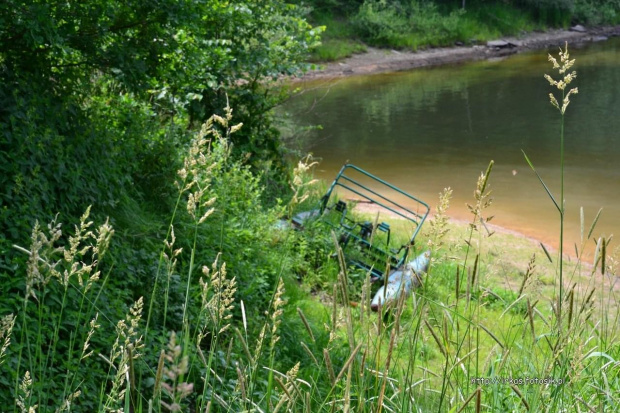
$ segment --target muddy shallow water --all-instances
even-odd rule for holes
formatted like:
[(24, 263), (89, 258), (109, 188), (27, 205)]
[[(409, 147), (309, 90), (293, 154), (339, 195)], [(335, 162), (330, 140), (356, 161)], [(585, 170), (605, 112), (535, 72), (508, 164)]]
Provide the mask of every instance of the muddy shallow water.
[[(329, 82), (307, 83), (304, 92), (288, 102), (282, 110), (291, 115), (295, 131), (300, 126), (322, 125), (320, 129), (288, 139), (290, 145), (321, 158), (317, 176), (330, 182), (343, 164), (349, 161), (390, 182), (434, 206), (442, 189), (449, 186), (455, 191), (449, 214), (461, 220), (471, 219), (465, 203), (472, 203), (477, 178), (492, 159), (496, 162), (490, 180), (494, 202), (487, 214), (495, 216), (493, 223), (539, 239), (552, 247), (557, 247), (559, 229), (558, 212), (524, 159), (522, 150), (528, 155), (559, 202), (559, 147), (560, 114), (549, 103), (548, 92), (555, 92), (543, 78), (544, 73), (556, 76), (543, 50), (496, 60), (379, 75), (350, 77)], [(620, 234), (620, 39), (591, 44), (571, 50), (578, 76), (574, 84), (580, 89), (565, 113), (565, 152), (566, 248), (580, 242), (580, 207), (584, 207), (586, 236), (592, 220), (601, 206), (604, 212), (592, 236)]]

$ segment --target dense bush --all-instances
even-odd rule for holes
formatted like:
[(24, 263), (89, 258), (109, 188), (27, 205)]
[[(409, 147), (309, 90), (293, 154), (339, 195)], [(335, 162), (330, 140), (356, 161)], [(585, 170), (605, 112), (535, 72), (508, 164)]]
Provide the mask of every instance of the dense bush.
[(303, 9), (289, 6), (280, 0), (231, 4), (224, 2), (129, 1), (100, 0), (75, 7), (53, 2), (4, 2), (0, 7), (0, 216), (0, 246), (5, 252), (9, 241), (23, 240), (37, 217), (47, 222), (58, 211), (63, 218), (79, 216), (88, 204), (97, 204), (96, 215), (113, 212), (125, 197), (136, 198), (162, 197), (161, 203), (169, 205), (170, 184), (178, 149), (187, 144), (187, 131), (198, 127), (210, 116), (225, 106), (227, 98), (237, 109), (237, 118), (247, 125), (234, 142), (237, 155), (252, 154), (251, 165), (270, 162), (284, 184), (285, 172), (276, 129), (271, 124), (270, 111), (284, 96), (270, 88), (279, 75), (297, 72), (305, 67), (303, 60), (319, 33), (304, 22)]
[(455, 41), (475, 35), (465, 30), (465, 11), (458, 8), (444, 14), (435, 3), (414, 1), (407, 3), (366, 0), (353, 21), (354, 26), (361, 37), (371, 44), (382, 46), (406, 47), (415, 49), (421, 46), (437, 46), (450, 45)]
[(594, 0), (576, 0), (574, 4), (574, 21), (590, 25), (613, 24), (618, 24), (620, 21), (620, 1), (616, 0), (592, 1)]
[[(94, 218), (111, 217), (111, 222), (124, 228), (111, 247), (111, 260), (131, 291), (139, 291), (141, 283), (150, 281), (147, 273), (152, 265), (154, 240), (162, 238), (161, 218), (170, 215), (175, 203), (174, 178), (191, 135), (212, 113), (220, 113), (229, 100), (237, 109), (236, 119), (246, 124), (233, 143), (234, 156), (270, 178), (270, 200), (285, 195), (287, 174), (278, 134), (271, 122), (271, 110), (286, 94), (270, 87), (280, 75), (294, 73), (304, 68), (303, 57), (319, 34), (304, 21), (304, 10), (277, 0), (262, 2), (221, 2), (129, 1), (101, 0), (75, 6), (48, 1), (4, 2), (0, 6), (0, 285), (3, 295), (11, 295), (15, 271), (24, 260), (11, 245), (25, 245), (35, 221), (48, 222), (58, 213), (58, 219), (71, 226), (89, 204)], [(129, 265), (132, 250), (142, 262)], [(137, 277), (124, 277), (140, 267)]]
[[(201, 316), (188, 308), (184, 299), (200, 297), (198, 279), (194, 273), (217, 257), (228, 262), (230, 277), (237, 277), (240, 297), (251, 303), (256, 325), (262, 321), (280, 275), (296, 265), (288, 252), (289, 242), (275, 243), (272, 225), (282, 209), (263, 207), (263, 200), (287, 196), (288, 174), (270, 112), (286, 93), (272, 87), (280, 76), (304, 69), (303, 57), (320, 34), (304, 21), (304, 10), (279, 0), (258, 2), (194, 1), (131, 1), (99, 0), (81, 4), (10, 0), (0, 4), (0, 316), (20, 314), (13, 335), (20, 338), (2, 367), (0, 400), (16, 400), (26, 369), (36, 382), (31, 401), (37, 401), (40, 411), (53, 410), (79, 385), (85, 397), (81, 411), (95, 411), (100, 397), (114, 388), (104, 383), (114, 371), (115, 360), (81, 359), (80, 352), (93, 315), (99, 312), (101, 328), (111, 333), (141, 296), (147, 325), (144, 335), (152, 343), (167, 342), (169, 331)], [(189, 198), (174, 185), (183, 161), (204, 121), (215, 112), (225, 115), (226, 102), (237, 104), (237, 120), (246, 124), (238, 133), (229, 135), (234, 141), (217, 162), (219, 171), (206, 180), (210, 196), (222, 199), (211, 222), (199, 225), (183, 210)], [(104, 261), (90, 249), (67, 255), (61, 250), (70, 248), (72, 229), (89, 205), (90, 216), (82, 223), (91, 229), (107, 220), (117, 230)], [(60, 273), (92, 261), (89, 276), (99, 271), (100, 284), (94, 281), (85, 292), (85, 279), (73, 277), (59, 285), (51, 267)], [(172, 242), (172, 227), (181, 252), (173, 257), (179, 264), (169, 268), (161, 242)], [(105, 355), (114, 344), (113, 334), (93, 335), (91, 345)], [(49, 235), (45, 224), (54, 220), (65, 223), (58, 238)], [(34, 279), (39, 283), (35, 299), (26, 286)], [(145, 360), (156, 367), (158, 354), (146, 353)], [(88, 373), (94, 380), (83, 384), (72, 381)], [(262, 187), (267, 176), (272, 184), (267, 195)], [(19, 250), (35, 242), (36, 253)], [(90, 235), (82, 235), (86, 244), (96, 242)], [(136, 366), (137, 372), (150, 372), (146, 366)], [(36, 221), (42, 231), (31, 233)]]
[[(40, 411), (55, 410), (78, 390), (82, 393), (78, 406), (81, 411), (107, 410), (123, 404), (121, 389), (123, 378), (117, 375), (132, 358), (123, 352), (129, 347), (141, 358), (131, 369), (136, 381), (131, 383), (140, 393), (140, 403), (147, 403), (147, 394), (154, 393), (153, 368), (158, 362), (159, 350), (168, 340), (168, 331), (185, 332), (193, 343), (202, 341), (212, 369), (226, 369), (228, 363), (216, 348), (218, 342), (231, 343), (226, 359), (244, 349), (232, 345), (231, 331), (224, 333), (223, 325), (231, 318), (243, 319), (247, 334), (254, 338), (266, 322), (265, 312), (274, 305), (275, 288), (286, 283), (290, 298), (296, 295), (295, 273), (314, 271), (318, 268), (306, 262), (299, 234), (275, 226), (277, 218), (285, 214), (284, 206), (264, 207), (261, 180), (243, 160), (232, 157), (230, 138), (242, 125), (232, 125), (231, 109), (226, 109), (224, 117), (214, 116), (191, 142), (178, 166), (176, 182), (177, 202), (173, 208), (169, 227), (154, 225), (157, 215), (147, 222), (127, 224), (126, 220), (145, 215), (132, 211), (131, 202), (126, 201), (126, 217), (121, 216), (119, 232), (140, 226), (148, 237), (134, 244), (131, 235), (114, 245), (111, 228), (107, 222), (96, 229), (87, 210), (73, 231), (67, 231), (55, 223), (34, 227), (31, 250), (15, 247), (27, 263), (14, 269), (15, 277), (1, 279), (7, 293), (0, 302), (0, 314), (19, 314), (13, 329), (14, 342), (9, 357), (3, 360), (0, 391), (0, 400), (18, 400), (22, 391), (19, 386), (27, 370), (34, 380), (25, 403), (39, 406)], [(297, 169), (293, 186), (294, 196), (287, 206), (289, 215), (306, 196), (306, 166), (302, 163)], [(209, 369), (204, 365), (187, 372), (186, 379), (197, 384), (190, 403), (198, 405), (208, 392), (207, 386), (200, 386), (201, 377), (209, 376)], [(241, 308), (226, 305), (227, 317), (213, 313), (225, 291), (231, 291), (237, 301), (247, 303), (241, 315)], [(298, 358), (296, 349), (278, 348), (277, 365)], [(235, 369), (221, 373), (227, 380), (236, 377)], [(287, 334), (293, 326), (291, 322), (282, 340), (296, 340)], [(192, 350), (193, 363), (202, 364), (198, 354)], [(109, 244), (117, 249), (102, 259)], [(90, 350), (102, 357), (85, 357)], [(187, 336), (181, 340), (186, 347), (189, 343)], [(110, 333), (97, 334), (99, 329)]]

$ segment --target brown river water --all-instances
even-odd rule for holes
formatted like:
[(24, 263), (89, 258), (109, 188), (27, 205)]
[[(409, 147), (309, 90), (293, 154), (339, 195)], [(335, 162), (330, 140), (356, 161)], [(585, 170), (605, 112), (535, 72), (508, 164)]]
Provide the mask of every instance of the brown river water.
[[(526, 161), (522, 151), (526, 153), (558, 201), (560, 197), (560, 113), (549, 104), (548, 93), (557, 93), (542, 76), (546, 73), (558, 78), (547, 58), (547, 50), (519, 54), (504, 59), (386, 74), (362, 76), (303, 84), (299, 94), (287, 102), (279, 114), (288, 115), (284, 128), (287, 145), (303, 154), (310, 152), (322, 161), (315, 174), (330, 183), (344, 163), (350, 162), (399, 187), (429, 204), (433, 211), (443, 187), (451, 187), (454, 192), (449, 214), (459, 220), (472, 220), (465, 203), (474, 203), (473, 194), (478, 177), (492, 159), (496, 162), (489, 181), (494, 201), (487, 214), (495, 216), (492, 223), (536, 239), (555, 249), (559, 243), (559, 213)], [(570, 49), (578, 76), (571, 86), (579, 87), (579, 94), (572, 97), (565, 118), (565, 200), (566, 204), (565, 249), (574, 255), (574, 243), (580, 244), (580, 207), (584, 210), (586, 236), (599, 209), (604, 209), (591, 237), (620, 233), (620, 38)], [(590, 251), (595, 243), (587, 241)]]

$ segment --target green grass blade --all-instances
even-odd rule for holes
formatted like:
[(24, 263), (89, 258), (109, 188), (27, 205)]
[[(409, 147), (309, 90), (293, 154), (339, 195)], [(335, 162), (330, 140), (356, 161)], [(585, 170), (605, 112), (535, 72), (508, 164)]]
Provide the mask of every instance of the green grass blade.
[(595, 218), (592, 223), (588, 233), (588, 238), (589, 240), (595, 227), (599, 219), (602, 212), (602, 208), (600, 208)]
[(487, 328), (483, 325), (481, 324), (477, 324), (503, 349), (505, 348), (505, 345)]
[(548, 259), (552, 264), (553, 262), (553, 261), (548, 251), (542, 242), (541, 241), (540, 245), (542, 248)]
[(579, 259), (579, 252), (578, 247), (576, 241), (574, 244), (575, 251), (575, 255), (576, 259)]
[(583, 247), (584, 241), (584, 226), (585, 222), (584, 211), (583, 207), (584, 206), (580, 207), (580, 234), (581, 244)]
[(586, 356), (585, 359), (588, 359), (594, 357), (602, 357), (607, 359), (614, 363), (617, 361), (614, 358), (607, 354), (608, 353), (597, 351), (599, 352), (593, 352)]
[(605, 273), (606, 265), (606, 249), (608, 242), (608, 240), (604, 240), (603, 242), (602, 249), (602, 257), (601, 268), (601, 272), (604, 276)]
[(594, 254), (593, 265), (593, 271), (595, 271), (601, 258), (600, 256), (602, 243), (604, 243), (604, 241), (600, 236), (596, 242), (596, 246)]
[(526, 154), (522, 149), (522, 153), (524, 154), (525, 159), (531, 168), (535, 173), (537, 177), (556, 207), (559, 212), (562, 213), (562, 210), (555, 199), (550, 190), (544, 182), (541, 177), (536, 170), (532, 163), (527, 156)]

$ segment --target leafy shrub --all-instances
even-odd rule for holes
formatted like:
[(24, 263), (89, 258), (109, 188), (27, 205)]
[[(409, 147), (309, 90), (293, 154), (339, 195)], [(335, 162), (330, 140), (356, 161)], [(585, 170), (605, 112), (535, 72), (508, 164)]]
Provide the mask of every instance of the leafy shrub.
[(353, 13), (358, 9), (359, 5), (363, 3), (363, 0), (313, 0), (308, 2), (312, 9), (313, 15), (330, 15), (334, 16), (343, 15), (347, 15)]
[(589, 0), (576, 0), (574, 6), (574, 20), (581, 23), (589, 25), (616, 24), (620, 21), (620, 1), (616, 0), (595, 1)]
[[(287, 284), (288, 296), (299, 300), (294, 272), (305, 266), (304, 257), (298, 254), (295, 241), (300, 234), (276, 229), (275, 220), (285, 212), (283, 206), (263, 207), (261, 180), (242, 160), (231, 157), (228, 137), (242, 125), (230, 126), (231, 110), (227, 109), (225, 118), (213, 117), (192, 143), (179, 171), (178, 203), (162, 250), (159, 242), (138, 242), (135, 250), (128, 250), (129, 242), (120, 243), (111, 263), (100, 265), (99, 260), (110, 241), (111, 229), (107, 223), (95, 231), (87, 210), (76, 227), (74, 235), (67, 237), (53, 221), (46, 232), (35, 227), (31, 251), (20, 251), (28, 258), (25, 266), (16, 269), (13, 286), (8, 299), (0, 302), (1, 314), (20, 314), (12, 330), (18, 342), (11, 346), (2, 366), (0, 397), (5, 400), (22, 400), (25, 405), (54, 408), (67, 401), (88, 411), (117, 409), (125, 403), (136, 403), (136, 394), (125, 393), (125, 372), (131, 371), (132, 383), (144, 393), (157, 394), (157, 382), (150, 367), (158, 364), (159, 349), (168, 343), (167, 361), (182, 365), (181, 355), (176, 353), (175, 335), (167, 331), (186, 331), (181, 345), (205, 341), (203, 347), (191, 351), (192, 369), (185, 371), (187, 383), (200, 383), (214, 369), (220, 371), (219, 379), (234, 380), (239, 378), (229, 358), (238, 356), (243, 349), (233, 345), (233, 338), (225, 325), (233, 316), (254, 337), (266, 323), (275, 323), (285, 299), (283, 285)], [(158, 380), (168, 381), (169, 393), (158, 396), (163, 403), (200, 404), (204, 397), (211, 397), (209, 379), (189, 399), (168, 372)], [(299, 358), (299, 349), (294, 346), (275, 348), (275, 340), (272, 344), (257, 351), (254, 369), (262, 362), (275, 367)], [(301, 162), (292, 202), (305, 202), (308, 180), (301, 175), (309, 168)], [(154, 237), (161, 233), (159, 226), (148, 221), (131, 224)], [(293, 331), (305, 328), (299, 322), (290, 324), (281, 339), (295, 342)], [(137, 212), (125, 207), (118, 223), (131, 220)], [(246, 303), (242, 317), (239, 308), (228, 301), (233, 293), (239, 301)], [(256, 379), (257, 391), (271, 386)], [(227, 343), (229, 352), (223, 352), (217, 343)], [(92, 350), (102, 357), (84, 357)], [(264, 315), (271, 308), (274, 314), (271, 320)], [(3, 317), (0, 340), (5, 333), (5, 321)], [(117, 274), (133, 274), (128, 280)], [(144, 347), (146, 340), (154, 351)], [(210, 361), (204, 366), (204, 353)], [(196, 274), (202, 266), (202, 275)]]
[(450, 44), (463, 37), (460, 26), (463, 20), (464, 10), (457, 9), (446, 14), (442, 14), (435, 3), (413, 1), (404, 4), (397, 1), (387, 2), (372, 0), (367, 0), (360, 8), (353, 21), (359, 35), (370, 44), (403, 48), (404, 47), (415, 49), (421, 46), (441, 46)]
[(409, 27), (407, 16), (403, 13), (403, 9), (398, 2), (385, 2), (373, 0), (366, 0), (360, 7), (358, 13), (353, 19), (352, 23), (360, 37), (371, 44), (384, 46), (389, 45), (391, 40), (400, 35), (407, 32)]

